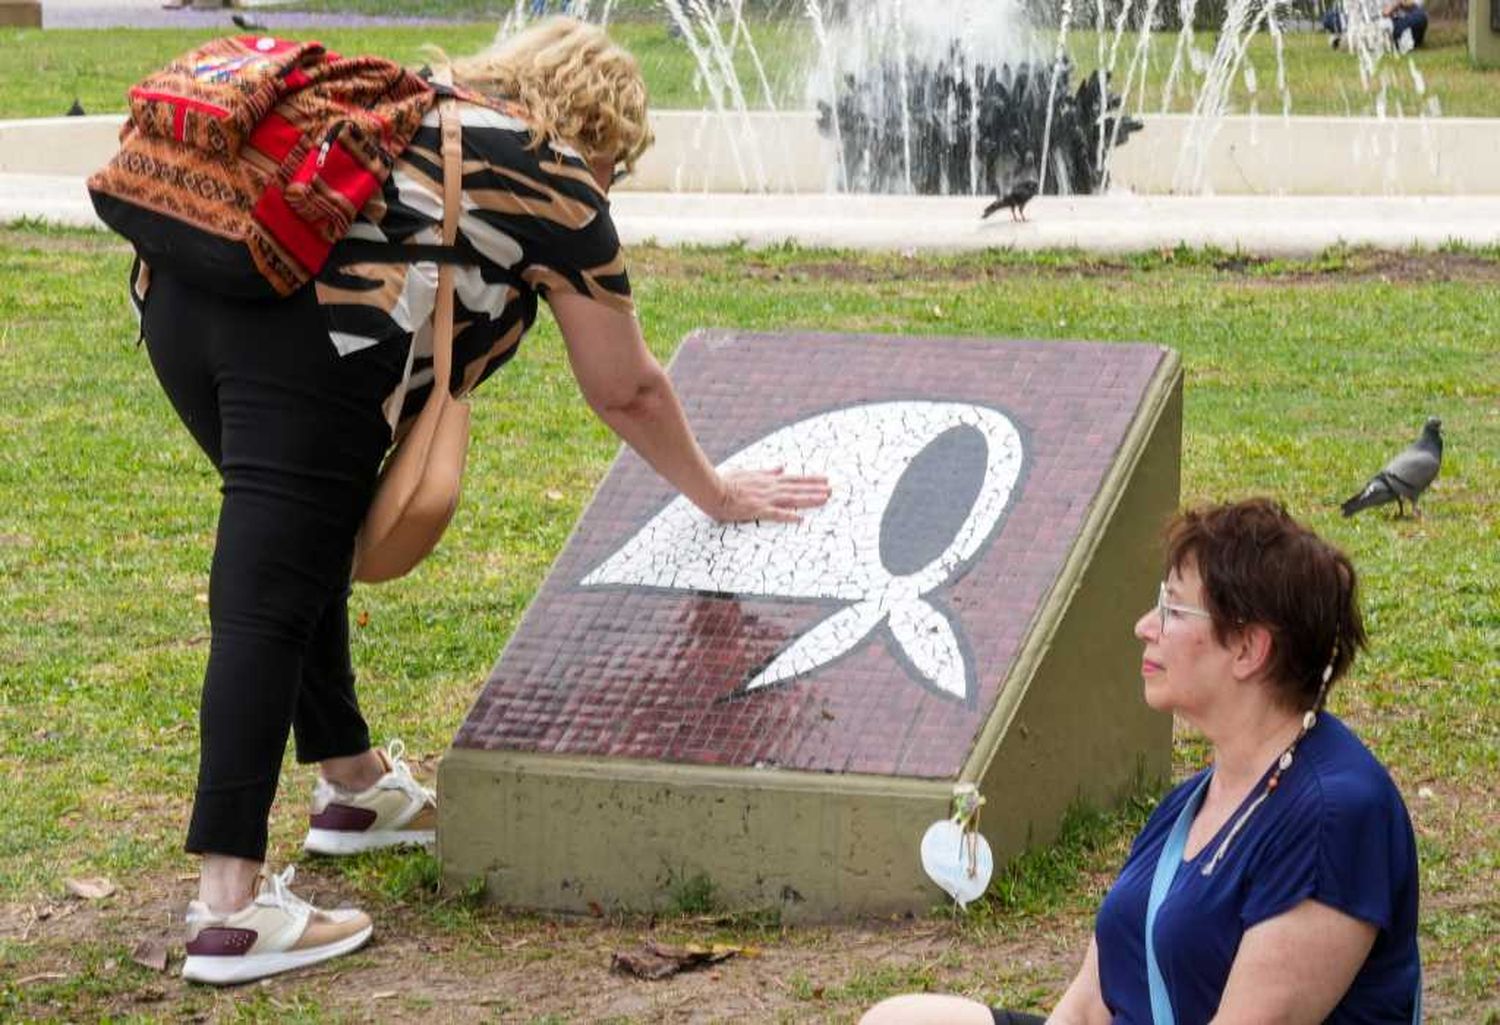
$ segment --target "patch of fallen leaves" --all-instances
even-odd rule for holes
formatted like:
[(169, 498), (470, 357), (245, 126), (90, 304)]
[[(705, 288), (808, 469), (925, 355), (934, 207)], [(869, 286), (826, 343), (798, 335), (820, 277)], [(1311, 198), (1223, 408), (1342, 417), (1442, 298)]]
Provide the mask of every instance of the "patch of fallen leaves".
[(635, 949), (614, 952), (611, 964), (612, 970), (646, 980), (658, 980), (683, 972), (722, 962), (737, 955), (759, 956), (756, 948), (724, 944), (689, 944), (680, 946), (663, 944), (653, 940), (648, 940)]

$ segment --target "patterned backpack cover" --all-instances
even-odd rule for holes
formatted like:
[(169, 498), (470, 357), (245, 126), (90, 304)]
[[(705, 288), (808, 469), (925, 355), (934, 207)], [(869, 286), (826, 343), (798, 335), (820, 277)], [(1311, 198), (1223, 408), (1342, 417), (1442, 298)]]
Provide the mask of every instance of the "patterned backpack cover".
[(295, 42), (262, 35), (216, 39), (179, 57), (129, 90), (130, 112), (116, 156), (86, 183), (96, 210), (105, 223), (130, 241), (148, 266), (168, 268), (203, 288), (248, 299), (287, 296), (315, 276), (367, 201), (379, 191), (435, 99), (434, 86), (395, 63), (373, 56), (343, 58), (314, 42)]

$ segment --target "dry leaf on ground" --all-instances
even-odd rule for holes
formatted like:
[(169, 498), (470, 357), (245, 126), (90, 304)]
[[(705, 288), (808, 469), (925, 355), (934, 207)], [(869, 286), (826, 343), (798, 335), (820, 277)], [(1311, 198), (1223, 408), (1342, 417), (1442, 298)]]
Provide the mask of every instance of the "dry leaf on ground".
[(116, 889), (115, 885), (108, 879), (104, 877), (88, 877), (86, 878), (68, 878), (64, 880), (64, 887), (70, 895), (86, 900), (97, 900), (106, 898), (113, 894)]
[(147, 937), (138, 942), (132, 950), (131, 957), (134, 962), (158, 972), (165, 972), (167, 968), (168, 949), (166, 940), (158, 937)]
[(744, 948), (726, 944), (672, 946), (649, 940), (634, 950), (615, 952), (612, 957), (611, 969), (640, 978), (652, 980), (665, 978), (680, 972), (718, 963), (743, 952)]

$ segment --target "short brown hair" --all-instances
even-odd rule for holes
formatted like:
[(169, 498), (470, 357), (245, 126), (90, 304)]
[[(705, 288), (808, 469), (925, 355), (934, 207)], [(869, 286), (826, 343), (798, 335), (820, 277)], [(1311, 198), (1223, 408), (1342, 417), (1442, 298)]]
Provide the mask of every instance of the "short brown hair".
[(1173, 518), (1166, 531), (1166, 567), (1170, 571), (1191, 562), (1202, 581), (1205, 609), (1210, 613), (1214, 635), (1220, 645), (1245, 625), (1256, 624), (1268, 629), (1273, 640), (1268, 673), (1287, 704), (1301, 711), (1319, 703), (1325, 668), (1331, 667), (1328, 686), (1343, 676), (1367, 641), (1358, 604), (1356, 572), (1347, 555), (1296, 521), (1281, 504), (1267, 498), (1252, 498), (1238, 502), (1190, 509)]

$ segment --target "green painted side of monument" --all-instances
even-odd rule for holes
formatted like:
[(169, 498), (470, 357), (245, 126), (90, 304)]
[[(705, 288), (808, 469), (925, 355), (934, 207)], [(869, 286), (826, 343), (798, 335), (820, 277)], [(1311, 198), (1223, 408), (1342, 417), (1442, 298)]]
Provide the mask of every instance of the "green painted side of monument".
[[(1133, 635), (1134, 623), (1150, 604), (1161, 573), (1161, 530), (1179, 501), (1182, 408), (1181, 375), (1175, 354), (1163, 367), (1127, 442), (1138, 455), (1121, 454), (1100, 497), (1100, 504), (1032, 630), (1032, 643), (1019, 661), (1006, 693), (1020, 696), (1013, 709), (997, 707), (962, 777), (979, 780), (985, 797), (984, 829), (999, 862), (1033, 845), (1052, 842), (1069, 803), (1080, 802), (1096, 808), (1112, 806), (1140, 784), (1166, 780), (1170, 775), (1171, 718), (1150, 710), (1142, 699), (1141, 646)], [(1027, 656), (1034, 654), (1035, 669), (1028, 669)]]
[[(439, 852), (445, 879), (461, 885), (482, 878), (488, 899), (513, 907), (570, 911), (669, 909), (676, 886), (706, 876), (720, 905), (738, 909), (777, 908), (786, 920), (819, 920), (925, 911), (946, 899), (920, 868), (918, 846), (926, 827), (947, 814), (953, 782), (777, 769), (726, 768), (454, 747), (439, 770)], [(1051, 842), (1070, 804), (1111, 805), (1142, 780), (1165, 779), (1170, 771), (1171, 718), (1148, 711), (1142, 700), (1134, 623), (1151, 601), (1160, 572), (1160, 530), (1179, 500), (1183, 380), (1178, 357), (1168, 351), (1142, 396), (1137, 413), (1058, 577), (1036, 615), (1005, 685), (959, 775), (987, 797), (981, 825), (1000, 865), (1029, 847)]]
[(1470, 58), (1479, 67), (1500, 67), (1500, 0), (1471, 0), (1468, 6), (1468, 33)]

